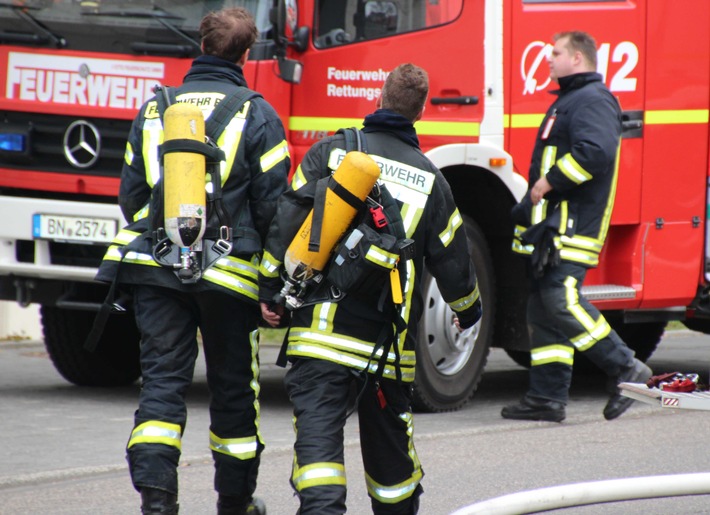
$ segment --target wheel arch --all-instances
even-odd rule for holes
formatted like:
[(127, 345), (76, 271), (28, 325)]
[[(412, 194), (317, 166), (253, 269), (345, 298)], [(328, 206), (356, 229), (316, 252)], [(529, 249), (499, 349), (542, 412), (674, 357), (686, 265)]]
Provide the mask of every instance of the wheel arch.
[[(500, 148), (483, 144), (454, 144), (437, 147), (426, 154), (442, 172), (450, 186), (459, 211), (474, 220), (484, 233), (494, 264), (497, 305), (492, 346), (517, 350), (529, 350), (529, 344), (525, 316), (528, 290), (524, 259), (511, 251), (513, 227), (510, 215), (511, 209), (523, 196), (527, 190), (527, 181), (515, 171), (512, 157)], [(494, 159), (506, 159), (503, 166), (490, 166), (490, 161)]]

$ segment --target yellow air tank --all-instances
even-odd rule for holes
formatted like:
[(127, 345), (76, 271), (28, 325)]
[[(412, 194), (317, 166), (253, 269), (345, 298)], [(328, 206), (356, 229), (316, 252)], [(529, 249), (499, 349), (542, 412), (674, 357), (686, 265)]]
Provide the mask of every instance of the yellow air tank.
[[(200, 240), (204, 234), (206, 226), (206, 201), (205, 180), (206, 170), (205, 157), (199, 153), (186, 152), (171, 152), (164, 155), (163, 179), (165, 230), (171, 241), (181, 247), (190, 247)], [(163, 121), (164, 127), (164, 140), (189, 139), (205, 142), (205, 122), (201, 110), (194, 105), (183, 103), (174, 103), (165, 110)]]
[[(308, 250), (311, 231), (313, 211), (310, 212), (285, 254), (284, 266), (288, 276), (299, 280), (309, 280), (316, 274), (323, 271), (336, 245), (352, 222), (357, 212), (355, 208), (342, 199), (329, 188), (326, 192), (319, 252), (312, 252)], [(355, 196), (364, 201), (372, 189), (380, 174), (380, 169), (376, 162), (365, 153), (354, 151), (347, 153), (333, 175), (333, 179)]]

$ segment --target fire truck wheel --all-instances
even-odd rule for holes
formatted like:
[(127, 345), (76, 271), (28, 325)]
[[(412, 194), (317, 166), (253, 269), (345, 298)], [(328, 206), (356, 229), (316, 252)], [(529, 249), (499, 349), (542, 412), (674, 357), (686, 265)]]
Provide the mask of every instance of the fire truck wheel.
[(93, 386), (108, 387), (128, 385), (134, 382), (140, 375), (139, 352), (139, 336), (132, 314), (110, 316), (108, 320), (102, 336), (94, 352), (87, 352), (83, 347), (86, 338), (93, 324), (96, 312), (63, 309), (51, 306), (42, 306), (40, 311), (46, 349), (56, 369), (67, 381), (80, 386)]
[(495, 314), (495, 282), (493, 264), (484, 235), (473, 220), (464, 215), (465, 228), (469, 239), (469, 247), (477, 275), (483, 310), (483, 316), (470, 335), (464, 338), (454, 326), (454, 313), (443, 300), (433, 276), (425, 272), (423, 278), (424, 311), (420, 321), (417, 348), (416, 376), (413, 389), (413, 407), (418, 412), (439, 412), (459, 409), (473, 396), (482, 376), (489, 352), (493, 330)]

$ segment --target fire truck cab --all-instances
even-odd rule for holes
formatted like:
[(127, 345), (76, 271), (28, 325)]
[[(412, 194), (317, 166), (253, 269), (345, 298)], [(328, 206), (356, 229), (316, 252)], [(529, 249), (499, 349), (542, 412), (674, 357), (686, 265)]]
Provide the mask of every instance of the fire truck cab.
[(710, 91), (710, 4), (703, 0), (598, 0), (293, 0), (255, 1), (29, 0), (21, 5), (0, 5), (0, 73), (5, 85), (0, 101), (0, 214), (14, 223), (0, 225), (0, 299), (40, 304), (47, 348), (58, 369), (69, 381), (81, 384), (120, 384), (137, 378), (137, 335), (130, 316), (114, 315), (96, 354), (89, 355), (80, 347), (106, 289), (91, 280), (107, 242), (123, 221), (115, 204), (125, 136), (134, 114), (156, 83), (176, 85), (199, 50), (197, 27), (206, 10), (242, 4), (254, 12), (262, 37), (253, 50), (245, 71), (249, 84), (274, 105), (285, 124), (294, 166), (315, 141), (343, 127), (358, 126), (374, 106), (387, 72), (402, 62), (412, 62), (429, 71), (430, 94), (423, 119), (415, 124), (423, 150), (447, 178), (464, 219), (484, 305), (484, 317), (471, 336), (460, 336), (432, 278), (424, 276), (426, 311), (420, 323), (415, 405), (425, 411), (455, 410), (472, 397), (484, 371), (490, 347), (501, 347), (521, 365), (529, 361), (525, 312), (527, 285), (523, 260), (512, 253), (510, 210), (526, 191), (529, 160), (539, 125), (552, 99), (547, 60), (555, 32), (584, 29), (597, 39), (599, 72), (624, 109), (619, 178), (611, 226), (599, 268), (590, 271), (583, 291), (600, 309), (642, 360), (650, 357), (669, 320), (680, 320), (693, 329), (710, 333), (708, 294), (708, 120)]

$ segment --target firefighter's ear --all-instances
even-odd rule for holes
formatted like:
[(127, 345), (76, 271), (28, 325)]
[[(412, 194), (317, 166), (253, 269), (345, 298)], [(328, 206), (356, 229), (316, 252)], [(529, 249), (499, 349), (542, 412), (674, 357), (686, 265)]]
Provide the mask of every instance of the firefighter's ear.
[(379, 109), (382, 107), (382, 95), (379, 95), (376, 100), (376, 108)]
[(241, 57), (236, 64), (242, 67), (246, 64), (250, 51), (250, 49), (247, 49)]

